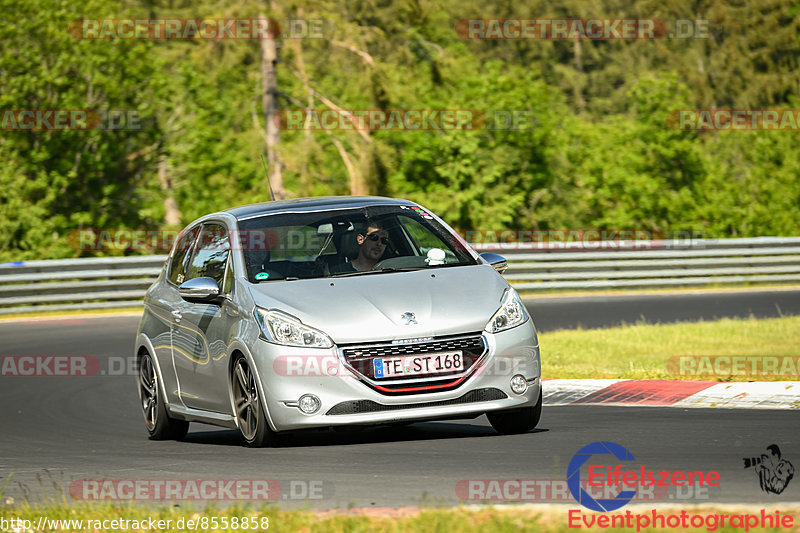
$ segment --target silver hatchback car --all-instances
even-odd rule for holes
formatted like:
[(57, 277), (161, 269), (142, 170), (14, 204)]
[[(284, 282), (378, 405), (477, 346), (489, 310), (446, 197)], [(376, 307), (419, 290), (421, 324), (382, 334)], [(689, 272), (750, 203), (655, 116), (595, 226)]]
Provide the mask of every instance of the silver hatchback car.
[(181, 232), (156, 282), (148, 289), (136, 342), (139, 396), (147, 430), (153, 439), (183, 438), (191, 421), (239, 429), (247, 446), (273, 445), (278, 433), (296, 429), (381, 424), (477, 417), (484, 414), (499, 433), (523, 433), (535, 428), (540, 418), (542, 403), (539, 344), (534, 324), (515, 290), (500, 275), (507, 264), (496, 254), (478, 254), (454, 231), (432, 212), (410, 201), (377, 197), (331, 197), (272, 202), (239, 207), (201, 217)]

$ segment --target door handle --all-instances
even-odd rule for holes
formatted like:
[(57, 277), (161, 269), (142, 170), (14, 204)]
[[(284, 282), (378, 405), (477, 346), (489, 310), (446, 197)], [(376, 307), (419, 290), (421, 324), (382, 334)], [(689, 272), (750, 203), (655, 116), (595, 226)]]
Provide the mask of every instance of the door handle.
[(182, 318), (182, 314), (177, 310), (173, 310), (171, 313), (176, 322), (180, 322)]

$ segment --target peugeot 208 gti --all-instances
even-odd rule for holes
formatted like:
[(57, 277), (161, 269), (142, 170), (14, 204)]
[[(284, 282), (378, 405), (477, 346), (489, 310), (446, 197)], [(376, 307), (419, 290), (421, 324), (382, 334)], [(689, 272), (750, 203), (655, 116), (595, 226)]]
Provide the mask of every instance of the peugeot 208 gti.
[(496, 254), (478, 254), (454, 231), (430, 210), (409, 201), (377, 197), (334, 197), (272, 202), (239, 207), (201, 217), (181, 232), (156, 282), (147, 290), (135, 347), (140, 401), (147, 429), (152, 439), (182, 438), (193, 421), (238, 429), (249, 446), (273, 444), (278, 433), (304, 428), (350, 426), (478, 417), (484, 414), (499, 433), (526, 433), (538, 424), (542, 405), (539, 346), (534, 324), (515, 290), (500, 276), (506, 261)]

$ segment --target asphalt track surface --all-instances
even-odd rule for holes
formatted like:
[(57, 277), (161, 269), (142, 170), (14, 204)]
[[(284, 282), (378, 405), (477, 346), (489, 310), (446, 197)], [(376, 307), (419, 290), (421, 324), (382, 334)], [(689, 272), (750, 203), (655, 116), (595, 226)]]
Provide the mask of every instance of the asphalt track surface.
[[(576, 505), (568, 495), (541, 493), (541, 486), (563, 487), (567, 464), (580, 447), (602, 439), (624, 445), (636, 457), (631, 465), (657, 471), (718, 471), (721, 485), (703, 490), (670, 488), (654, 494), (655, 501), (684, 505), (714, 502), (744, 502), (758, 504), (800, 501), (799, 473), (781, 496), (761, 492), (755, 470), (743, 468), (743, 457), (759, 457), (770, 444), (779, 444), (785, 458), (800, 467), (800, 430), (796, 413), (786, 410), (692, 409), (641, 407), (571, 406), (545, 408), (539, 428), (525, 435), (497, 436), (484, 417), (472, 420), (420, 423), (404, 427), (377, 427), (358, 432), (314, 431), (294, 434), (278, 449), (249, 449), (241, 446), (236, 432), (193, 423), (184, 442), (148, 441), (137, 403), (135, 377), (115, 363), (131, 355), (137, 317), (104, 317), (0, 322), (0, 355), (93, 355), (102, 361), (99, 374), (92, 377), (0, 377), (0, 488), (9, 480), (3, 496), (34, 501), (60, 490), (67, 494), (72, 481), (86, 479), (170, 480), (263, 479), (279, 481), (282, 490), (278, 498), (282, 507), (384, 507), (478, 503), (463, 498), (496, 500), (498, 487), (515, 500), (518, 486), (505, 480), (537, 480), (532, 501), (543, 499)], [(541, 329), (635, 322), (643, 315), (647, 322), (708, 319), (725, 316), (771, 316), (800, 313), (800, 291), (770, 291), (720, 295), (712, 293), (675, 297), (664, 295), (565, 299), (527, 300)], [(473, 493), (463, 491), (468, 480), (501, 480), (473, 483)], [(614, 467), (617, 461), (607, 458), (600, 463)], [(644, 491), (642, 503), (652, 501)]]

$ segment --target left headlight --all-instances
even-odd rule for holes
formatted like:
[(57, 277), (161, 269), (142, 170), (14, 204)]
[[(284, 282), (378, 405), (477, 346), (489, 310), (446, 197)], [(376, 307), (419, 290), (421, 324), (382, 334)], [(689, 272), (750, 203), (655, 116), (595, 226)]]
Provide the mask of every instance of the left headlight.
[(254, 313), (258, 323), (267, 340), (281, 345), (320, 348), (329, 348), (333, 346), (333, 340), (323, 332), (305, 325), (298, 319), (283, 312), (256, 307)]
[(512, 288), (506, 290), (501, 300), (501, 304), (498, 310), (489, 321), (485, 327), (485, 331), (491, 333), (495, 333), (509, 329), (524, 323), (529, 318), (527, 312), (517, 292)]

